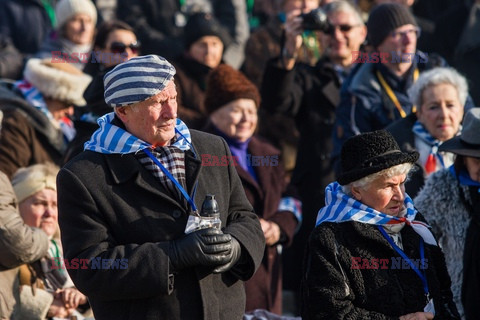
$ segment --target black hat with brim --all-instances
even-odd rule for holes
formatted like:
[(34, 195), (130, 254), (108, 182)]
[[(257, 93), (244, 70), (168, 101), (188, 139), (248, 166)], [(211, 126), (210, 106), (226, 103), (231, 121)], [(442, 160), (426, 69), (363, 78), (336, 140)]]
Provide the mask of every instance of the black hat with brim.
[(461, 134), (450, 139), (441, 144), (438, 150), (441, 151), (449, 152), (464, 156), (480, 158), (480, 108), (476, 107), (469, 110), (465, 115), (463, 122), (463, 128)]
[(415, 163), (418, 159), (419, 155), (417, 151), (407, 152), (402, 152), (397, 143), (391, 134), (384, 130), (380, 130), (372, 132), (364, 133), (353, 137), (347, 140), (342, 147), (341, 158), (341, 173), (336, 181), (341, 185), (346, 185), (352, 182), (394, 166), (406, 163)]

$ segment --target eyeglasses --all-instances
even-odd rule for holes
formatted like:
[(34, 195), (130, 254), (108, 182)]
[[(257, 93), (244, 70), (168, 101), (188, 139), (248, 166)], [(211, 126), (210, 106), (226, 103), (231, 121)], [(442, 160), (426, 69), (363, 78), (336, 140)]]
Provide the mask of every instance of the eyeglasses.
[(421, 29), (417, 27), (413, 28), (412, 28), (405, 31), (392, 31), (390, 34), (391, 37), (395, 40), (399, 40), (404, 38), (407, 36), (413, 36), (415, 33), (416, 38), (419, 38), (421, 34)]
[(329, 27), (328, 34), (335, 34), (336, 29), (338, 28), (341, 32), (345, 33), (348, 32), (359, 25), (360, 24), (350, 25), (346, 24), (343, 24), (339, 25), (330, 25)]
[(131, 49), (132, 53), (138, 53), (138, 52), (140, 48), (140, 42), (136, 41), (137, 42), (132, 42), (131, 44), (127, 45), (121, 42), (112, 42), (110, 46), (110, 50), (114, 53), (123, 53), (125, 52), (127, 47)]

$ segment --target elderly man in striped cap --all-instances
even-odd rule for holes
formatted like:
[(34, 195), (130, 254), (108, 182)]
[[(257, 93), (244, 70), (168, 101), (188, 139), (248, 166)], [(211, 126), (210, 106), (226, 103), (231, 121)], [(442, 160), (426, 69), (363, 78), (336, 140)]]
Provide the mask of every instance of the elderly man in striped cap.
[[(260, 224), (246, 197), (232, 162), (217, 166), (202, 166), (202, 154), (229, 160), (231, 156), (228, 146), (220, 137), (189, 129), (177, 116), (176, 90), (173, 79), (175, 68), (161, 56), (149, 55), (132, 59), (117, 66), (104, 77), (106, 103), (113, 107), (113, 111), (97, 120), (100, 127), (85, 145), (85, 150), (61, 169), (57, 179), (59, 216), (65, 260), (90, 259), (86, 268), (71, 268), (69, 272), (76, 286), (88, 297), (96, 319), (239, 319), (244, 312), (245, 298), (243, 282), (253, 275), (262, 258), (265, 242)], [(209, 227), (189, 232), (201, 218), (197, 209), (208, 193), (215, 195), (220, 213), (221, 228)]]

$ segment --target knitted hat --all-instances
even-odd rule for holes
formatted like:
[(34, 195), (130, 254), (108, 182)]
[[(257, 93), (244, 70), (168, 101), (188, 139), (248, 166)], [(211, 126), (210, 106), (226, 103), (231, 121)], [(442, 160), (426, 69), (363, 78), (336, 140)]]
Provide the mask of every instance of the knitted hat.
[(185, 46), (188, 50), (193, 43), (199, 39), (204, 36), (216, 36), (220, 38), (225, 48), (230, 44), (232, 40), (227, 30), (216, 20), (214, 16), (209, 13), (195, 13), (189, 18), (184, 30), (185, 40)]
[(47, 189), (57, 190), (56, 185), (56, 179), (59, 169), (57, 166), (51, 163), (45, 164), (38, 164), (23, 168), (21, 168), (16, 172), (12, 178), (12, 185), (18, 201), (19, 203), (21, 202), (30, 196), (42, 190)]
[(82, 13), (86, 14), (90, 16), (94, 25), (96, 25), (97, 19), (97, 11), (95, 6), (92, 1), (88, 0), (61, 0), (56, 4), (55, 11), (57, 23), (57, 29), (62, 28), (65, 23), (72, 17), (77, 14)]
[(86, 102), (83, 97), (83, 93), (90, 82), (92, 78), (69, 63), (54, 63), (49, 59), (43, 59), (32, 58), (27, 61), (24, 73), (24, 78), (37, 89), (41, 92), (44, 97), (80, 106), (84, 106)]
[(155, 55), (133, 57), (129, 60), (118, 65), (103, 76), (105, 92), (104, 96), (106, 104), (114, 107), (124, 106), (143, 101), (158, 93), (163, 90), (172, 79), (176, 72), (175, 68), (165, 58)]
[(367, 33), (369, 44), (376, 48), (377, 46), (381, 44), (388, 35), (397, 28), (406, 25), (411, 24), (417, 26), (416, 20), (405, 5), (394, 3), (386, 3), (376, 6), (370, 13), (367, 24), (368, 33)]
[(415, 163), (419, 156), (418, 152), (414, 151), (406, 153), (401, 151), (397, 143), (391, 134), (384, 130), (379, 130), (372, 132), (364, 133), (350, 138), (343, 144), (341, 152), (341, 173), (337, 180), (340, 185), (345, 185), (372, 174), (397, 165), (410, 162)]
[(459, 155), (480, 158), (480, 108), (471, 108), (465, 115), (462, 125), (463, 126), (461, 134), (450, 139), (441, 144), (438, 151), (445, 151), (454, 153)]
[(211, 71), (207, 79), (207, 84), (205, 96), (205, 107), (209, 115), (226, 104), (234, 100), (245, 98), (254, 100), (258, 109), (260, 105), (260, 95), (258, 89), (252, 82), (248, 80), (244, 74), (237, 70), (226, 64), (220, 64), (218, 67)]

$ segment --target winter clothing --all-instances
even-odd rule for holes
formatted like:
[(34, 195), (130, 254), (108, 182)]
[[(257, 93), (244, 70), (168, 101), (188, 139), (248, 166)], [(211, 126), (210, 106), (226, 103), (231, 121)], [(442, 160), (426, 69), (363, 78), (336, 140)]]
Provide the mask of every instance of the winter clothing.
[(406, 153), (401, 152), (397, 143), (391, 134), (384, 130), (377, 130), (379, 131), (370, 132), (355, 136), (347, 140), (342, 148), (341, 157), (341, 165), (342, 171), (337, 181), (342, 185), (346, 185), (352, 182), (394, 166), (405, 163), (415, 163), (419, 156), (418, 152), (414, 151)]
[[(175, 69), (165, 58), (155, 55), (148, 55), (131, 58), (127, 63), (120, 64), (105, 75), (104, 79), (105, 91), (104, 95), (106, 103), (113, 107), (124, 106), (143, 101), (158, 93), (164, 89), (175, 74)], [(125, 88), (136, 93), (126, 93)]]
[[(57, 32), (52, 32), (42, 44), (39, 50), (34, 57), (41, 59), (47, 59), (53, 63), (62, 64), (68, 64), (73, 66), (79, 70), (83, 70), (87, 66), (87, 62), (94, 59), (91, 57), (92, 43), (82, 45), (73, 43), (73, 42), (61, 36)], [(68, 56), (64, 55), (68, 54)]]
[(209, 115), (230, 102), (239, 99), (249, 99), (253, 100), (258, 108), (260, 105), (260, 95), (256, 86), (251, 82), (240, 72), (225, 64), (222, 64), (212, 71), (207, 80), (207, 87), (205, 95), (205, 107)]
[(185, 26), (185, 46), (188, 51), (192, 44), (201, 38), (205, 36), (215, 36), (219, 38), (222, 42), (225, 49), (229, 46), (231, 42), (231, 38), (227, 30), (218, 22), (216, 18), (209, 13), (200, 12), (192, 15)]
[(369, 44), (376, 48), (380, 45), (391, 32), (400, 27), (409, 24), (416, 26), (418, 25), (414, 17), (409, 10), (408, 7), (403, 4), (395, 3), (387, 3), (376, 6), (370, 13), (367, 24)]
[(452, 152), (459, 155), (471, 157), (480, 158), (480, 137), (479, 133), (480, 127), (480, 108), (473, 108), (467, 112), (464, 117), (462, 133), (458, 136), (453, 137), (453, 138), (446, 141), (440, 146), (439, 150)]
[[(240, 182), (233, 166), (201, 166), (200, 155), (206, 154), (218, 157), (231, 156), (226, 143), (217, 137), (200, 132), (191, 129), (191, 146), (185, 153), (185, 168), (186, 190), (198, 206), (207, 194), (214, 194), (220, 207), (223, 232), (231, 234), (241, 245), (241, 259), (231, 270), (221, 274), (213, 274), (206, 268), (199, 267), (173, 271), (169, 258), (171, 241), (183, 236), (189, 212), (182, 201), (172, 198), (170, 192), (136, 159), (135, 152), (126, 154), (103, 154), (86, 150), (63, 167), (57, 178), (60, 225), (66, 258), (127, 259), (128, 268), (101, 273), (91, 269), (68, 270), (78, 289), (87, 294), (97, 319), (156, 319), (160, 318), (177, 319), (225, 319), (240, 318), (244, 311), (245, 295), (242, 281), (251, 277), (259, 265), (264, 247), (263, 235), (257, 219), (244, 195)], [(122, 127), (120, 120), (113, 120), (115, 125)], [(139, 277), (139, 272), (149, 276)], [(84, 225), (81, 229), (73, 226)]]
[(92, 1), (88, 0), (60, 0), (56, 5), (55, 9), (55, 13), (57, 22), (57, 29), (61, 29), (67, 21), (77, 14), (87, 14), (91, 19), (94, 25), (96, 25), (97, 19), (97, 11), (95, 5)]
[(42, 230), (26, 226), (18, 212), (18, 204), (12, 187), (8, 178), (4, 173), (0, 172), (0, 272), (0, 319), (10, 319), (15, 308), (18, 308), (19, 298), (18, 265), (19, 266), (25, 263), (29, 263), (41, 258), (47, 253), (48, 245), (48, 240), (47, 236)]

